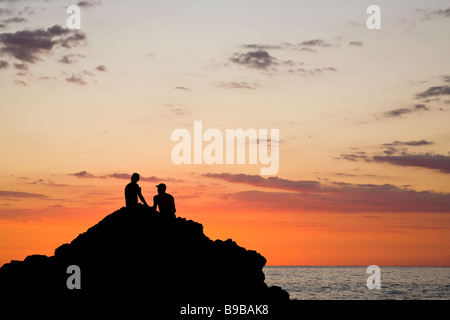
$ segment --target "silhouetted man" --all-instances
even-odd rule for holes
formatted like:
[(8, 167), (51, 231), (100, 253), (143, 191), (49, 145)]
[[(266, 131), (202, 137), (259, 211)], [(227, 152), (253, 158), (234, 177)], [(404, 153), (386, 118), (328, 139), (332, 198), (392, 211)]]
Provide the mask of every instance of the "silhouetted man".
[(131, 181), (125, 188), (125, 195), (126, 207), (129, 208), (134, 209), (132, 208), (137, 208), (138, 204), (138, 196), (144, 205), (148, 206), (148, 205), (145, 200), (141, 193), (141, 187), (136, 183), (139, 181), (140, 177), (138, 173), (133, 173), (131, 177)]
[(165, 192), (166, 190), (166, 185), (162, 183), (158, 185), (157, 184), (158, 195), (155, 195), (153, 201), (154, 199), (154, 210), (156, 210), (156, 206), (160, 207), (159, 208), (159, 212), (163, 214), (166, 214), (171, 216), (175, 216), (176, 209), (175, 208), (174, 197), (171, 195)]

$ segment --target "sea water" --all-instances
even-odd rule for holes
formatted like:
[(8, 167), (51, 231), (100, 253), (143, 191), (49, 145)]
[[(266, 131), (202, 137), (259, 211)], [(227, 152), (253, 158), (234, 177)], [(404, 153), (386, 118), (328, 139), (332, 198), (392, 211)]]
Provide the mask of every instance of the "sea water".
[(278, 285), (289, 293), (291, 299), (302, 300), (387, 300), (450, 300), (450, 268), (446, 267), (396, 267), (380, 266), (381, 273), (380, 277), (381, 283), (381, 289), (367, 289), (367, 278), (371, 275), (366, 273), (367, 267), (348, 267), (296, 266), (278, 267), (264, 267), (265, 281), (269, 286)]

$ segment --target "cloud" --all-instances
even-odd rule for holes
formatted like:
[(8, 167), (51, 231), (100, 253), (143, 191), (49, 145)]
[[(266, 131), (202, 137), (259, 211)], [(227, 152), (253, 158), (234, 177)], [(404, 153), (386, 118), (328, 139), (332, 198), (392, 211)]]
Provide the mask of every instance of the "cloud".
[(257, 85), (258, 84), (253, 84), (246, 82), (223, 82), (218, 85), (218, 86), (222, 88), (229, 89), (247, 89), (252, 90), (256, 89)]
[(302, 47), (304, 48), (300, 48), (299, 51), (309, 52), (313, 52), (313, 53), (317, 52), (317, 50), (307, 47)]
[(289, 69), (288, 72), (292, 73), (296, 73), (305, 76), (316, 76), (324, 73), (325, 72), (331, 71), (332, 72), (337, 72), (337, 70), (335, 68), (331, 67), (321, 68), (317, 67), (315, 68), (305, 68)]
[(38, 180), (27, 182), (24, 184), (33, 185), (43, 185), (55, 187), (66, 187), (70, 185), (66, 184), (60, 184), (53, 182), (55, 181), (50, 180), (38, 179)]
[(295, 181), (273, 177), (264, 178), (258, 175), (236, 174), (224, 173), (218, 174), (209, 173), (202, 175), (209, 178), (221, 179), (228, 182), (235, 183), (243, 183), (255, 186), (269, 188), (280, 189), (300, 192), (305, 191), (317, 191), (320, 186), (320, 182), (316, 181), (305, 180)]
[[(140, 181), (153, 182), (170, 181), (177, 181), (179, 180), (169, 179), (171, 178), (164, 179), (153, 176), (148, 177), (140, 176)], [(131, 174), (123, 173), (114, 173), (106, 175), (106, 177), (114, 178), (118, 179), (129, 180), (131, 179)]]
[(66, 78), (66, 80), (67, 82), (76, 84), (81, 85), (86, 85), (87, 83), (82, 79), (81, 75), (77, 74), (79, 75), (72, 74), (69, 78)]
[(400, 166), (409, 166), (420, 167), (434, 170), (438, 170), (444, 173), (450, 173), (450, 156), (448, 156), (437, 154), (426, 153), (424, 154), (409, 154), (395, 155), (379, 156), (375, 156), (371, 159), (375, 162), (380, 162), (387, 163)]
[[(114, 173), (103, 175), (95, 175), (85, 170), (82, 171), (68, 174), (68, 175), (77, 177), (78, 178), (98, 179), (115, 178), (113, 179), (130, 180), (131, 178), (131, 174), (127, 173)], [(182, 182), (183, 180), (169, 178), (165, 178), (165, 179), (154, 176), (146, 177), (141, 175), (140, 177), (140, 181), (153, 182), (169, 181), (174, 182)]]
[(301, 46), (315, 46), (328, 47), (331, 45), (329, 44), (323, 40), (319, 39), (316, 39), (312, 40), (304, 41), (298, 44)]
[(230, 182), (281, 190), (282, 192), (272, 191), (251, 190), (227, 194), (223, 197), (231, 202), (243, 202), (248, 204), (249, 208), (257, 206), (261, 208), (281, 210), (288, 210), (298, 212), (428, 212), (450, 212), (450, 193), (438, 193), (430, 191), (423, 191), (419, 192), (405, 188), (401, 188), (390, 184), (379, 185), (371, 184), (353, 184), (341, 182), (334, 182), (327, 186), (316, 181), (307, 181), (282, 179), (274, 177), (265, 178), (243, 174), (225, 174), (206, 174), (205, 177), (220, 179)]
[(101, 72), (106, 72), (107, 70), (106, 66), (102, 65), (100, 65), (96, 67), (95, 70)]
[[(409, 147), (424, 146), (428, 145), (432, 145), (434, 143), (424, 140), (421, 140), (417, 141), (395, 141), (391, 143), (385, 143), (381, 146), (384, 148), (383, 153), (389, 155), (396, 154), (394, 153), (402, 152), (406, 153), (408, 149), (406, 148)], [(398, 147), (404, 147), (399, 149)]]
[(357, 46), (362, 47), (363, 45), (363, 41), (352, 41), (347, 44), (350, 46)]
[(13, 82), (17, 85), (20, 85), (27, 86), (27, 83), (25, 81), (19, 80), (15, 80), (15, 82)]
[(61, 46), (66, 48), (70, 48), (75, 45), (86, 39), (85, 35), (80, 31), (74, 31), (63, 28), (57, 24), (45, 30), (45, 29), (24, 30), (13, 33), (4, 33), (0, 34), (0, 55), (9, 55), (23, 62), (34, 63), (40, 59), (40, 55), (44, 53), (49, 53), (56, 46)]
[(27, 71), (28, 69), (28, 65), (24, 63), (18, 64), (19, 63), (14, 63), (13, 65), (15, 69), (23, 71)]
[(278, 64), (277, 59), (269, 54), (269, 52), (265, 50), (258, 50), (254, 51), (250, 51), (245, 53), (237, 53), (229, 60), (233, 63), (243, 65), (250, 68), (259, 69), (267, 69), (274, 66)]
[(420, 13), (426, 21), (434, 18), (449, 18), (450, 16), (450, 8), (446, 8), (448, 9), (429, 10), (425, 9), (416, 9), (416, 12)]
[(92, 7), (98, 5), (102, 4), (101, 3), (101, 1), (81, 1), (77, 3), (77, 6), (84, 8), (87, 8)]
[(392, 143), (388, 143), (382, 144), (385, 146), (420, 146), (427, 145), (431, 145), (435, 142), (430, 142), (423, 139), (422, 140), (414, 141), (393, 141)]
[(174, 89), (178, 90), (191, 91), (191, 89), (186, 87), (180, 86), (175, 87)]
[(74, 176), (78, 178), (98, 178), (98, 177), (86, 171), (79, 171), (81, 172), (72, 173), (68, 175)]
[(1, 69), (5, 69), (9, 68), (9, 64), (8, 62), (4, 60), (0, 60), (0, 71)]
[(351, 161), (355, 161), (364, 160), (366, 161), (370, 159), (366, 152), (362, 151), (351, 154), (342, 154), (340, 155), (340, 159), (343, 159)]
[(425, 105), (423, 104), (417, 104), (412, 107), (406, 108), (401, 108), (388, 111), (383, 113), (382, 115), (389, 118), (396, 117), (400, 117), (404, 115), (423, 111), (430, 111), (431, 109)]
[(450, 95), (450, 86), (446, 85), (442, 86), (436, 86), (428, 88), (427, 90), (423, 92), (416, 95), (416, 98), (426, 98), (444, 95)]
[(63, 56), (62, 56), (60, 60), (58, 61), (59, 63), (68, 64), (73, 64), (78, 62), (79, 61), (75, 58), (84, 58), (87, 56), (80, 54), (68, 54)]
[(5, 15), (10, 15), (14, 12), (12, 10), (3, 8), (0, 8), (0, 16)]
[(29, 21), (25, 18), (21, 17), (13, 17), (11, 18), (10, 18), (3, 20), (3, 22), (8, 24), (9, 23), (20, 23), (27, 22)]
[(280, 45), (256, 44), (245, 44), (241, 46), (246, 49), (263, 50), (270, 50), (281, 49), (284, 47)]
[(394, 141), (391, 143), (386, 143), (381, 145), (381, 151), (378, 151), (371, 154), (364, 152), (358, 152), (351, 154), (341, 154), (339, 159), (354, 161), (362, 161), (369, 162), (388, 163), (394, 165), (409, 167), (420, 167), (439, 171), (443, 173), (450, 173), (450, 156), (431, 153), (411, 153), (408, 149), (412, 147), (414, 148), (433, 145), (433, 142), (421, 139), (423, 140), (399, 141)]
[(28, 198), (45, 199), (48, 197), (42, 194), (36, 193), (21, 192), (15, 191), (6, 191), (0, 190), (0, 198), (4, 198), (8, 199), (11, 198)]

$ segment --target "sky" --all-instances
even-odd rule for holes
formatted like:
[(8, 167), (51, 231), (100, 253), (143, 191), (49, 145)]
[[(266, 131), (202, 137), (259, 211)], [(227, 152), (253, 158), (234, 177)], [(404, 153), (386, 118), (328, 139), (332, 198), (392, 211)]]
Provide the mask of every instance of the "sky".
[[(33, 254), (53, 255), (53, 251), (124, 205), (124, 188), (133, 172), (140, 172), (143, 195), (150, 204), (161, 181), (175, 198), (178, 216), (200, 222), (210, 239), (232, 239), (242, 246), (260, 252), (270, 265), (450, 266), (450, 62), (450, 7), (447, 1), (288, 1), (247, 0), (233, 1), (115, 1), (0, 0), (0, 265)], [(225, 137), (228, 129), (279, 131), (279, 140), (266, 138), (280, 159), (275, 174), (262, 175), (263, 161), (258, 153), (257, 164), (251, 164), (248, 150), (244, 163), (200, 164), (189, 163), (176, 164), (172, 155), (177, 143), (171, 133), (180, 129), (191, 134), (190, 147), (195, 150), (194, 127), (201, 120), (203, 133), (211, 128)], [(381, 29), (368, 29), (366, 9), (374, 3), (380, 7)], [(69, 29), (67, 9), (71, 4), (80, 7), (81, 29)], [(245, 142), (244, 148), (262, 144), (260, 139)], [(204, 140), (202, 150), (212, 143)]]

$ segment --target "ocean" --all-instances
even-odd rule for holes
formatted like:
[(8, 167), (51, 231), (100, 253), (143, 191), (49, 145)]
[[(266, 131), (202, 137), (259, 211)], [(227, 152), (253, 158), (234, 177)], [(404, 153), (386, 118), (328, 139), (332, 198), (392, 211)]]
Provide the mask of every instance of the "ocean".
[(367, 284), (367, 278), (372, 275), (366, 273), (367, 267), (333, 267), (311, 266), (275, 266), (263, 268), (266, 278), (265, 282), (270, 286), (276, 285), (289, 292), (291, 299), (300, 300), (450, 300), (450, 268), (446, 267), (390, 267), (380, 266), (380, 289), (368, 289)]

